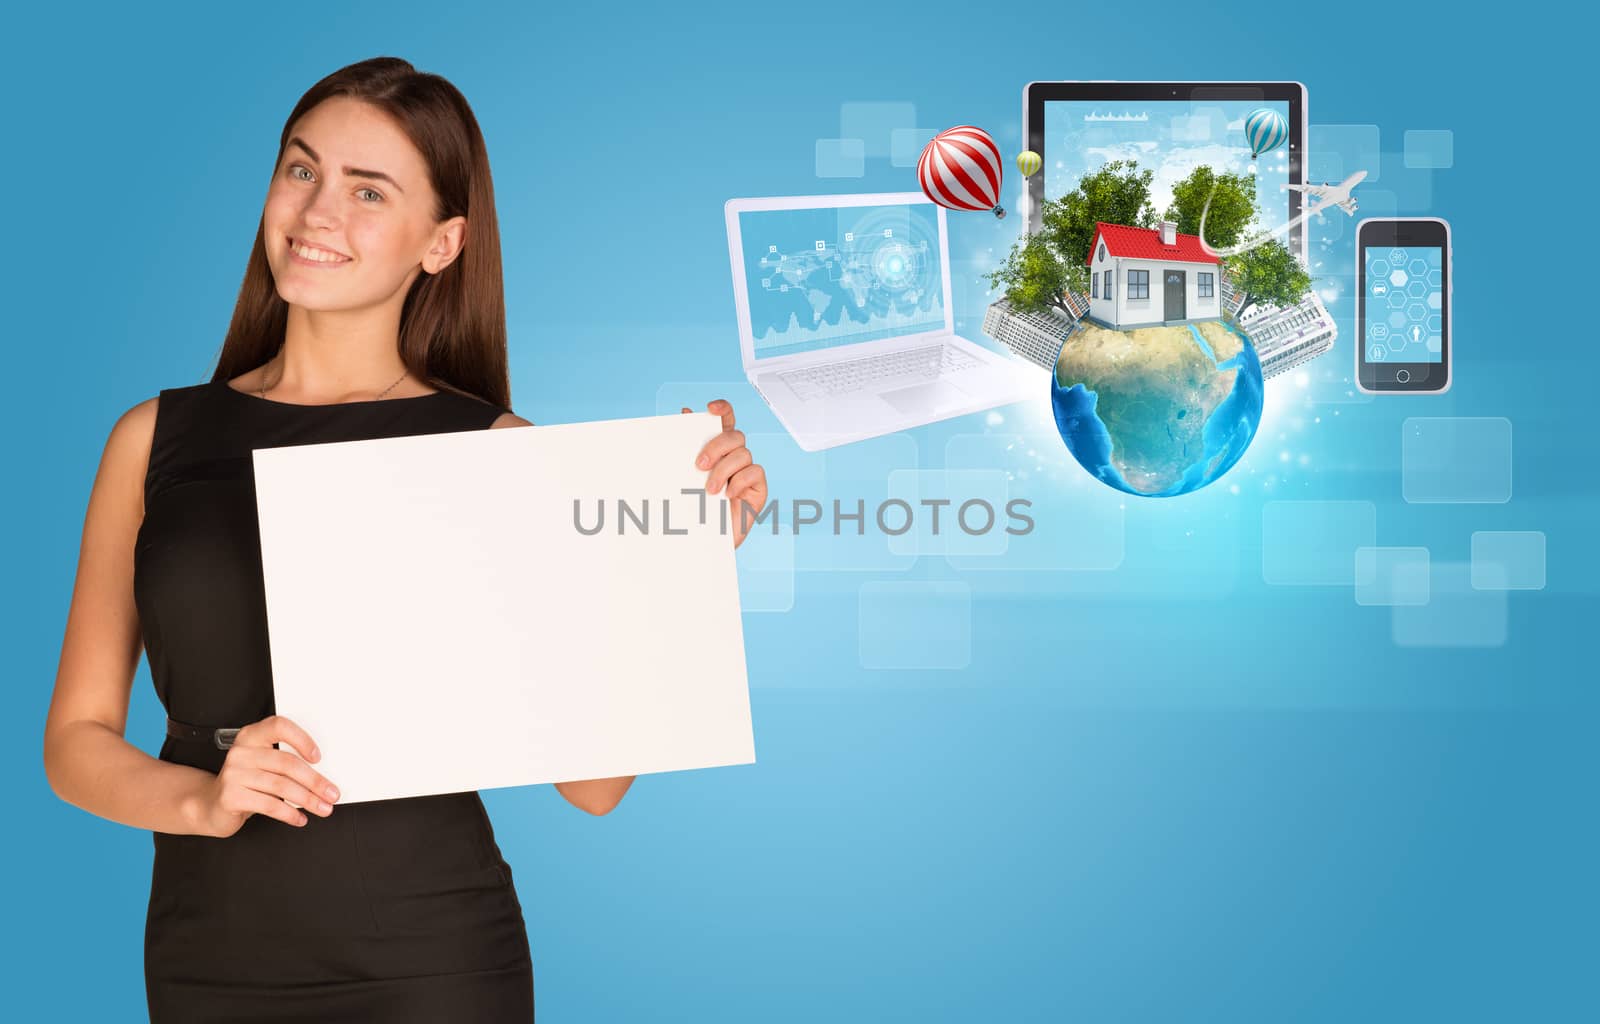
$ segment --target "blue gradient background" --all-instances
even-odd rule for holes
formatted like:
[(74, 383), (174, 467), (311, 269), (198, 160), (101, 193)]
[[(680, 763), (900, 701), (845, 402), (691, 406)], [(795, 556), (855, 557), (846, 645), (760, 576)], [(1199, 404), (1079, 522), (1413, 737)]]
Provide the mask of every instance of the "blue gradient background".
[[(3, 745), (13, 793), (0, 867), (8, 881), (5, 1017), (16, 1020), (143, 1020), (141, 945), (151, 839), (55, 799), (44, 778), (39, 748), (94, 468), (115, 417), (162, 388), (203, 380), (218, 352), (259, 215), (280, 122), (303, 89), (343, 63), (393, 53), (452, 78), (474, 105), (491, 151), (502, 227), (516, 410), (540, 423), (632, 416), (728, 396), (775, 488), (826, 465), (821, 494), (851, 496), (898, 468), (938, 469), (955, 436), (1047, 424), (1048, 407), (935, 425), (819, 461), (789, 443), (740, 375), (721, 205), (732, 196), (913, 188), (913, 172), (868, 154), (862, 179), (819, 180), (816, 140), (841, 137), (841, 103), (914, 102), (919, 127), (983, 124), (1009, 153), (1021, 148), (1021, 86), (1030, 79), (1297, 79), (1308, 84), (1310, 120), (1354, 148), (1312, 157), (1316, 180), (1372, 163), (1361, 214), (1441, 214), (1455, 229), (1455, 386), (1445, 397), (1368, 397), (1349, 393), (1351, 225), (1313, 226), (1314, 253), (1345, 335), (1300, 381), (1270, 380), (1264, 436), (1222, 482), (1192, 496), (1127, 506), (1117, 569), (1098, 573), (986, 573), (909, 555), (876, 571), (795, 573), (789, 595), (745, 616), (758, 764), (642, 778), (611, 816), (584, 816), (546, 786), (485, 794), (528, 917), (542, 1021), (1033, 1020), (1594, 1020), (1597, 747), (1592, 625), (1598, 611), (1592, 392), (1600, 363), (1588, 323), (1539, 322), (1506, 287), (1519, 253), (1580, 273), (1593, 242), (1580, 183), (1592, 169), (1593, 137), (1564, 113), (1583, 33), (1551, 33), (1544, 18), (1479, 20), (1423, 5), (1321, 11), (1234, 3), (1202, 34), (1193, 4), (1146, 3), (1132, 23), (1101, 8), (1024, 5), (587, 7), (579, 12), (428, 4), (15, 9), (0, 44), (6, 95), (7, 502), (6, 641), (13, 658)], [(1548, 542), (1547, 587), (1508, 595), (1503, 647), (1397, 648), (1387, 609), (1357, 606), (1349, 586), (1268, 586), (1263, 580), (1263, 507), (1282, 499), (1371, 502), (1378, 544), (1429, 547), (1434, 563), (1467, 562), (1474, 530), (1543, 530)], [(1515, 426), (1513, 500), (1502, 505), (1407, 505), (1401, 497), (1400, 424), (1411, 416), (1507, 417)], [(1022, 219), (952, 216), (957, 322), (975, 339), (988, 293), (978, 276), (1005, 252)], [(1025, 482), (1041, 532), (1071, 528), (1095, 499), (1064, 451), (1041, 447)], [(923, 669), (862, 667), (913, 661), (920, 615), (876, 599), (925, 592), (941, 617)], [(1406, 168), (1404, 131), (1453, 130), (1453, 168)], [(129, 717), (129, 740), (154, 752), (163, 716), (141, 664)]]

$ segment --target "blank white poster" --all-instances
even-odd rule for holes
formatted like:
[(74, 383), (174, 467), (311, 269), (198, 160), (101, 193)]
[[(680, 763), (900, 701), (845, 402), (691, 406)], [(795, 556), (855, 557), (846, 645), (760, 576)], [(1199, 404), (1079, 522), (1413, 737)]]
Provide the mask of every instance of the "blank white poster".
[(693, 466), (701, 447), (722, 429), (718, 416), (695, 413), (585, 423), (470, 431), (261, 449), (253, 451), (276, 710), (305, 728), (323, 752), (316, 767), (342, 790), (340, 803), (752, 763), (754, 750), (730, 507), (723, 493), (704, 495), (706, 472)]

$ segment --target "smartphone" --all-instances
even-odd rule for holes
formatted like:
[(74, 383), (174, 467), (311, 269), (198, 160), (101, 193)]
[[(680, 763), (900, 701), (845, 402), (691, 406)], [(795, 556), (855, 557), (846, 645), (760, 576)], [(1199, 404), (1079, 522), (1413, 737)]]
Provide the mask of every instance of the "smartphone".
[(1357, 223), (1356, 282), (1356, 366), (1358, 387), (1368, 393), (1444, 393), (1451, 385), (1451, 248), (1448, 222), (1438, 218), (1368, 218)]

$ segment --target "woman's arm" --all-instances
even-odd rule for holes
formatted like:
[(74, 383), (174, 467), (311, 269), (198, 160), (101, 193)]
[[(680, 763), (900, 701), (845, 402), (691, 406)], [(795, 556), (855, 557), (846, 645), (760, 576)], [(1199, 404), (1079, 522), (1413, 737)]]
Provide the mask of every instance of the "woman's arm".
[(67, 620), (62, 653), (44, 735), (43, 753), (48, 784), (60, 798), (99, 816), (137, 828), (180, 834), (201, 834), (202, 793), (214, 777), (206, 771), (155, 759), (124, 740), (130, 690), (143, 645), (132, 584), (135, 538), (143, 518), (143, 483), (153, 435), (158, 397), (131, 408), (116, 423), (107, 442), (88, 503), (75, 583)]

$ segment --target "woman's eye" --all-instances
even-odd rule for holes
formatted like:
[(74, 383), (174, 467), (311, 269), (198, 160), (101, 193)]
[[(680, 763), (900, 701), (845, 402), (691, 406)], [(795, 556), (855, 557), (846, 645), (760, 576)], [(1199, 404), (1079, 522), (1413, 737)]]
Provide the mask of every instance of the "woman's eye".
[[(290, 176), (302, 181), (312, 180), (311, 171), (302, 165), (294, 164), (289, 167), (288, 172)], [(368, 188), (359, 189), (357, 194), (368, 194), (375, 198), (368, 200), (368, 203), (383, 200), (383, 195), (375, 190)], [(306, 176), (302, 178), (297, 172), (304, 171)]]

